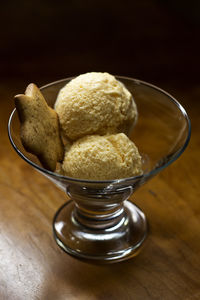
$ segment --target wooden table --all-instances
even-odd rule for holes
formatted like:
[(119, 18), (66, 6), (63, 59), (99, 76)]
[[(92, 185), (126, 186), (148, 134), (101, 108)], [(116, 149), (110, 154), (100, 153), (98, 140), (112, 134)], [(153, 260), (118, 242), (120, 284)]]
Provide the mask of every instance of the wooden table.
[[(10, 144), (7, 135), (7, 122), (9, 114), (13, 108), (12, 95), (23, 91), (25, 87), (24, 83), (16, 82), (1, 86), (0, 95), (1, 104), (0, 117), (1, 144), (0, 149), (0, 300), (47, 299), (71, 299), (98, 299), (102, 300), (123, 299), (132, 299), (136, 300), (155, 299), (163, 300), (168, 299), (195, 300), (200, 299), (200, 204), (199, 181), (200, 158), (199, 151), (200, 146), (198, 120), (200, 112), (199, 108), (200, 86), (192, 86), (184, 88), (173, 88), (170, 84), (168, 89), (185, 107), (189, 114), (192, 121), (192, 137), (189, 146), (183, 155), (173, 164), (138, 190), (134, 196), (134, 202), (144, 211), (148, 218), (150, 226), (150, 232), (145, 247), (137, 257), (125, 262), (109, 265), (96, 265), (79, 261), (61, 251), (55, 243), (52, 233), (52, 219), (56, 211), (66, 200), (65, 194), (57, 188), (49, 181), (30, 167), (15, 153)], [(167, 89), (167, 85), (161, 86)]]

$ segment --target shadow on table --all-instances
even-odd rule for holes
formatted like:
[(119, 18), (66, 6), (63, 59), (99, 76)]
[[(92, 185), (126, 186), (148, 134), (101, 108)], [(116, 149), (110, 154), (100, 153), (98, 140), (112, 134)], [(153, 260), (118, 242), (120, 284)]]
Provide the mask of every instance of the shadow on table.
[[(46, 299), (50, 300), (57, 299), (95, 299), (120, 299), (126, 299), (122, 296), (130, 297), (134, 288), (137, 293), (140, 289), (140, 295), (147, 296), (146, 289), (143, 285), (144, 273), (148, 274), (148, 270), (144, 270), (148, 264), (149, 251), (148, 246), (146, 241), (146, 246), (138, 256), (123, 262), (112, 264), (102, 265), (83, 262), (76, 259), (62, 252), (59, 261), (57, 255), (57, 261), (52, 263), (50, 267), (53, 273), (51, 275), (49, 281), (49, 273), (47, 274), (48, 278), (45, 278), (45, 280), (42, 294), (40, 299)], [(141, 275), (141, 269), (143, 274)]]

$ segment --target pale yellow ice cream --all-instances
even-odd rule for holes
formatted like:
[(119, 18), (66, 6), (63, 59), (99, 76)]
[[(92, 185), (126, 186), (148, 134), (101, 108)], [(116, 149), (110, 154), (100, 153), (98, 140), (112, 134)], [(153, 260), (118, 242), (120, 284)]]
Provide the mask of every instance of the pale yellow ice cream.
[(60, 90), (55, 105), (55, 109), (58, 114), (63, 135), (65, 137), (71, 140), (75, 140), (86, 135), (96, 134), (103, 135), (110, 133), (115, 133), (122, 132), (127, 133), (137, 119), (137, 110), (136, 105), (131, 94), (122, 83), (115, 79), (115, 77), (107, 73), (95, 72), (91, 72), (79, 76), (72, 80)]
[(66, 151), (62, 167), (65, 176), (67, 176), (81, 179), (98, 180), (109, 180), (130, 177), (140, 175), (142, 174), (142, 166), (141, 157), (136, 146), (134, 144), (124, 133), (103, 136), (95, 135), (86, 136), (75, 141), (70, 148)]

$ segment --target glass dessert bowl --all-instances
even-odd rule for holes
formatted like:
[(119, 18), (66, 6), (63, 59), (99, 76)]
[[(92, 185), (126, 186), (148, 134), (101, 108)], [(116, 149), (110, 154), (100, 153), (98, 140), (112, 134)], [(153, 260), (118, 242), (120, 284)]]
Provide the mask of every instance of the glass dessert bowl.
[[(8, 125), (8, 132), (11, 144), (19, 155), (29, 164), (42, 174), (48, 178), (64, 191), (66, 192), (70, 199), (57, 211), (53, 220), (53, 231), (55, 239), (58, 245), (66, 252), (81, 259), (85, 259), (105, 263), (121, 261), (133, 257), (138, 253), (142, 246), (148, 231), (146, 218), (144, 214), (138, 207), (128, 200), (135, 190), (166, 167), (173, 162), (183, 153), (190, 139), (190, 122), (186, 112), (182, 106), (170, 95), (159, 88), (147, 83), (134, 79), (117, 76), (115, 77), (124, 84), (132, 94), (137, 105), (139, 117), (137, 122), (130, 134), (129, 137), (137, 146), (142, 157), (143, 169), (143, 174), (139, 176), (114, 180), (100, 181), (84, 180), (67, 177), (54, 172), (49, 171), (43, 168), (36, 157), (26, 151), (22, 145), (20, 137), (20, 124), (16, 110), (15, 108), (10, 117)], [(59, 91), (66, 84), (73, 78), (68, 78), (42, 86), (41, 90), (49, 106), (53, 107)]]

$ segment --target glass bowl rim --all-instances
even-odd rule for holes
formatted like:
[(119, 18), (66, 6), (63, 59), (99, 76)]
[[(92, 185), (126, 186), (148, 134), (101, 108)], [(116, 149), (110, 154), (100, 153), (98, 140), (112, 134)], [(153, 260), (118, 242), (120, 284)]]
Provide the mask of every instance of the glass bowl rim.
[[(189, 142), (191, 135), (191, 123), (187, 113), (183, 106), (170, 94), (162, 89), (150, 83), (137, 79), (129, 77), (123, 76), (114, 75), (118, 80), (123, 79), (133, 81), (137, 84), (141, 84), (154, 89), (169, 97), (167, 98), (174, 103), (182, 113), (187, 121), (188, 125), (188, 135), (184, 144), (168, 162), (158, 167), (153, 169), (148, 173), (137, 176), (123, 178), (110, 180), (95, 180), (81, 179), (69, 177), (50, 171), (40, 166), (33, 162), (24, 155), (17, 147), (14, 142), (12, 138), (11, 129), (12, 118), (16, 112), (16, 108), (14, 108), (10, 115), (8, 122), (8, 134), (11, 144), (20, 157), (24, 159), (28, 163), (39, 171), (47, 175), (52, 176), (56, 179), (65, 180), (70, 181), (76, 183), (99, 184), (113, 184), (139, 180), (140, 179), (146, 177), (151, 177), (153, 176), (168, 166), (172, 163), (183, 153), (187, 146)], [(58, 83), (64, 82), (68, 80), (69, 81), (77, 76), (73, 76), (55, 81), (42, 86), (40, 89), (41, 90), (48, 87)]]

